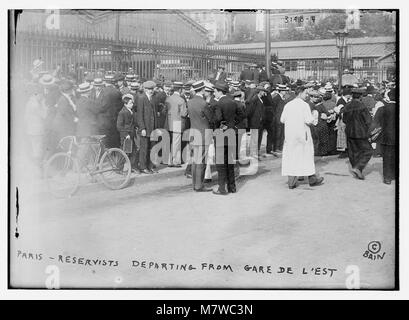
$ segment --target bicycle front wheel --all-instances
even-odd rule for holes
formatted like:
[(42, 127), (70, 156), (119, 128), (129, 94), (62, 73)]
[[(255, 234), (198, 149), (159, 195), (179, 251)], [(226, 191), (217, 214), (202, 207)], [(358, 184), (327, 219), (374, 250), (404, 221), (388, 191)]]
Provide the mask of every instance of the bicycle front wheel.
[(77, 191), (80, 184), (80, 172), (78, 162), (76, 159), (70, 156), (65, 153), (57, 153), (52, 156), (46, 163), (44, 173), (47, 184), (48, 189), (50, 193), (59, 198), (67, 198), (73, 195)]
[(101, 158), (99, 165), (99, 169), (102, 180), (105, 186), (114, 190), (123, 188), (128, 184), (130, 180), (131, 170), (132, 170), (130, 161), (128, 157), (124, 151), (120, 149), (116, 148), (110, 148), (105, 152)]

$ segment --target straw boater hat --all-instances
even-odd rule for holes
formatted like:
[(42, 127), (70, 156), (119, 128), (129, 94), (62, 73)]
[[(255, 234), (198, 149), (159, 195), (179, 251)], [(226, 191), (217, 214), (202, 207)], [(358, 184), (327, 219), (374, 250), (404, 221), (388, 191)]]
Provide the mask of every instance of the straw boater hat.
[(324, 96), (326, 92), (328, 92), (325, 88), (321, 87), (320, 89), (319, 87), (318, 93), (322, 96)]
[(131, 82), (130, 85), (129, 84), (131, 90), (136, 90), (140, 88), (140, 84), (137, 82)]
[(76, 90), (80, 93), (86, 93), (92, 90), (93, 88), (93, 87), (90, 83), (86, 82), (83, 83), (78, 86), (78, 90)]
[(114, 76), (109, 74), (107, 74), (106, 76), (105, 74), (104, 81), (108, 83), (113, 83), (115, 80)]
[(104, 86), (103, 80), (100, 78), (95, 78), (92, 84), (93, 84), (93, 86), (97, 87)]
[(135, 75), (131, 74), (127, 74), (125, 77), (125, 80), (130, 82), (134, 81), (135, 77), (136, 79)]
[(204, 88), (205, 86), (205, 85), (204, 81), (198, 81), (192, 84), (192, 89), (196, 91), (198, 91)]
[(276, 87), (276, 90), (281, 91), (289, 91), (289, 89), (286, 85), (280, 84), (279, 83)]
[(51, 74), (43, 74), (39, 80), (39, 83), (44, 86), (47, 86), (55, 84), (56, 80)]
[(183, 83), (178, 81), (174, 81), (176, 82), (173, 82), (173, 88), (177, 90), (181, 89), (183, 87)]
[(208, 82), (206, 82), (205, 85), (205, 91), (212, 92), (214, 92), (214, 87), (212, 83)]
[(333, 90), (333, 88), (331, 84), (331, 83), (328, 82), (324, 87), (325, 91), (330, 92), (334, 91)]
[(230, 84), (234, 87), (239, 87), (240, 86), (240, 82), (238, 81), (231, 81), (231, 83)]

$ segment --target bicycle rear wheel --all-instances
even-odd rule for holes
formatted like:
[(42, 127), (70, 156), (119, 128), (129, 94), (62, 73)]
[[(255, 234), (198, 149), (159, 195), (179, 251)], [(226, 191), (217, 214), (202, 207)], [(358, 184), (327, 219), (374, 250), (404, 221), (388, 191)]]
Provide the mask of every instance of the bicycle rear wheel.
[(103, 182), (105, 186), (111, 189), (115, 190), (124, 188), (128, 184), (130, 180), (131, 170), (132, 170), (130, 161), (128, 157), (125, 152), (120, 149), (116, 148), (109, 148), (102, 156), (99, 165), (100, 174)]
[(49, 192), (53, 194), (55, 197), (62, 198), (67, 198), (73, 195), (77, 191), (80, 184), (80, 172), (78, 163), (77, 159), (70, 156), (65, 153), (57, 153), (52, 156), (46, 163), (44, 172), (47, 185)]

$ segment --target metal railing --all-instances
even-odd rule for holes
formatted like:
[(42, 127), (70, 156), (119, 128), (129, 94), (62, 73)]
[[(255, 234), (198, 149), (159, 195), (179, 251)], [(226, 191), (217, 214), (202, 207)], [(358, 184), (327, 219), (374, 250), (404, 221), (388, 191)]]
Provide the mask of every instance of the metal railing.
[(108, 71), (119, 71), (124, 72), (131, 68), (142, 78), (150, 79), (159, 77), (171, 80), (179, 80), (199, 78), (206, 78), (217, 69), (217, 65), (224, 65), (229, 76), (237, 78), (245, 63), (258, 63), (263, 61), (264, 56), (259, 54), (251, 54), (239, 52), (233, 49), (227, 49), (209, 48), (204, 45), (193, 45), (189, 44), (181, 45), (170, 43), (160, 43), (156, 41), (118, 40), (97, 35), (79, 35), (69, 34), (59, 31), (42, 31), (38, 32), (19, 32), (11, 36), (11, 66), (28, 73), (32, 68), (33, 61), (40, 58), (44, 61), (43, 70), (55, 70), (58, 66), (63, 73), (67, 73), (72, 69), (77, 71), (79, 78), (84, 71), (92, 72), (101, 69)]

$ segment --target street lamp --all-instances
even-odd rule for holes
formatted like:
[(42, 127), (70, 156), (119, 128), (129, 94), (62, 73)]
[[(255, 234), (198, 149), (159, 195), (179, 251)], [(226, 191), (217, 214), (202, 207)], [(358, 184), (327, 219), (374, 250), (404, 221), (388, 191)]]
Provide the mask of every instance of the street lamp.
[(342, 77), (343, 63), (342, 59), (343, 55), (343, 51), (346, 45), (346, 39), (348, 35), (348, 32), (344, 30), (339, 30), (337, 31), (333, 31), (334, 36), (335, 34), (336, 40), (336, 45), (339, 51), (339, 58), (338, 77), (338, 87), (340, 91), (342, 87)]

